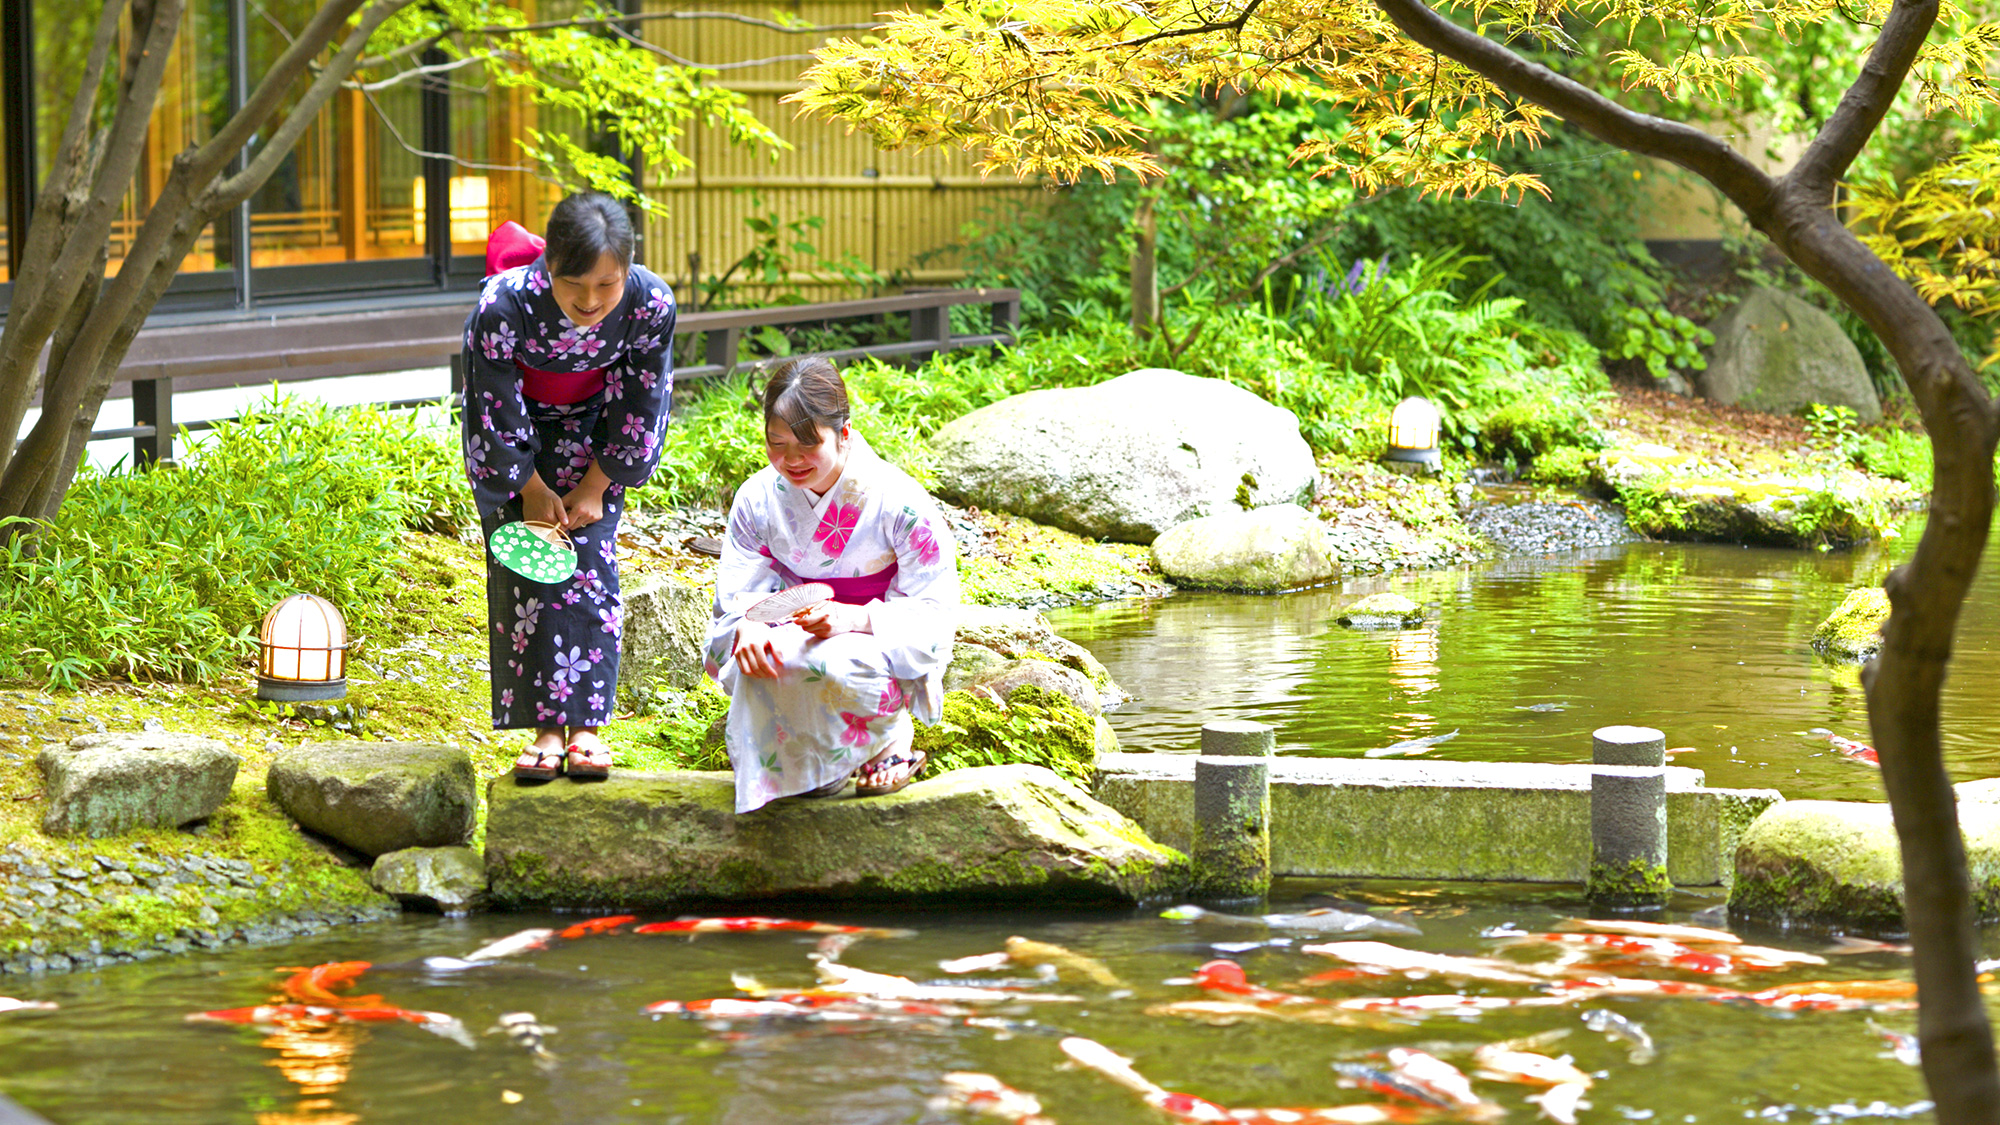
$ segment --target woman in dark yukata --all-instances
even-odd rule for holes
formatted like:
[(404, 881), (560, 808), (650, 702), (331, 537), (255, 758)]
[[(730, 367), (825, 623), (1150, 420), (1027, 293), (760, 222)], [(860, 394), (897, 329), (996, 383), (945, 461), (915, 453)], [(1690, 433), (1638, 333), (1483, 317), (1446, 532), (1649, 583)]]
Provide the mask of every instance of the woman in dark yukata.
[(564, 527), (576, 548), (578, 565), (571, 578), (551, 585), (523, 578), (487, 556), (493, 727), (536, 731), (514, 765), (517, 778), (547, 781), (565, 768), (575, 778), (606, 777), (611, 755), (598, 734), (614, 707), (622, 632), (622, 603), (614, 554), (624, 490), (645, 483), (656, 467), (671, 400), (671, 354), (677, 312), (669, 286), (633, 260), (634, 236), (627, 212), (607, 195), (588, 193), (567, 197), (552, 209), (544, 242), (510, 221), (494, 233), (488, 246), (488, 280), (465, 329), (463, 431), (466, 464), (485, 533), (522, 518)]

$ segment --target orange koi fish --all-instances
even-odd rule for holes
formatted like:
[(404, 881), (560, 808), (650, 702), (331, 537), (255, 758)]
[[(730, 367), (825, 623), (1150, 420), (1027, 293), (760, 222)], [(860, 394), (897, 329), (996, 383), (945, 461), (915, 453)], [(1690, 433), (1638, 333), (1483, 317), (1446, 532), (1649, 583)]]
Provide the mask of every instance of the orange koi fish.
[(1915, 982), (1890, 980), (1860, 980), (1856, 981), (1817, 981), (1778, 986), (1752, 993), (1741, 994), (1738, 998), (1779, 1010), (1805, 1010), (1838, 1011), (1871, 1009), (1885, 1011), (1915, 1008)]
[(1228, 996), (1253, 1005), (1323, 1005), (1329, 1002), (1322, 999), (1278, 991), (1250, 984), (1242, 965), (1226, 959), (1215, 959), (1204, 964), (1195, 971), (1192, 981), (1205, 991)]
[(748, 916), (715, 918), (685, 918), (670, 922), (652, 923), (636, 927), (633, 932), (641, 934), (680, 933), (692, 934), (715, 933), (795, 932), (827, 934), (852, 934), (868, 937), (901, 938), (914, 936), (915, 931), (852, 926), (777, 918)]
[(1491, 959), (1455, 956), (1414, 951), (1380, 942), (1364, 941), (1345, 941), (1300, 946), (1302, 952), (1335, 958), (1370, 971), (1411, 975), (1433, 975), (1484, 980), (1507, 983), (1543, 984), (1546, 978), (1531, 975), (1520, 968)]
[(1825, 739), (1838, 754), (1847, 759), (1879, 767), (1879, 755), (1876, 749), (1864, 743), (1841, 736), (1825, 728), (1812, 728), (1806, 732), (1808, 735)]
[(738, 1019), (811, 1016), (826, 1013), (837, 1013), (858, 1016), (895, 1016), (941, 1018), (959, 1018), (971, 1015), (971, 1009), (943, 1004), (908, 1001), (886, 1001), (865, 997), (836, 997), (795, 992), (770, 994), (756, 999), (720, 998), (686, 1001), (662, 1001), (646, 1006), (641, 1012), (653, 1015), (680, 1015), (686, 1018), (709, 1019)]
[(1167, 1091), (1138, 1074), (1126, 1060), (1098, 1042), (1080, 1037), (1067, 1037), (1060, 1042), (1061, 1049), (1075, 1064), (1094, 1071), (1139, 1095), (1145, 1103), (1175, 1120), (1200, 1125), (1235, 1123), (1239, 1125), (1388, 1125), (1415, 1120), (1427, 1112), (1421, 1108), (1386, 1104), (1363, 1104), (1325, 1108), (1231, 1109), (1190, 1094)]
[(1334, 1007), (1343, 1011), (1393, 1014), (1413, 1017), (1448, 1016), (1466, 1019), (1476, 1018), (1486, 1012), (1505, 1009), (1560, 1006), (1575, 1002), (1575, 997), (1565, 995), (1522, 997), (1467, 996), (1456, 994), (1434, 994), (1402, 997), (1368, 997), (1332, 1001)]
[(1744, 971), (1781, 969), (1793, 965), (1823, 965), (1827, 961), (1818, 955), (1740, 944), (1729, 946), (1726, 952), (1703, 951), (1667, 938), (1591, 933), (1512, 933), (1503, 935), (1508, 944), (1550, 943), (1587, 952), (1618, 954), (1638, 962), (1709, 974), (1733, 974)]
[(570, 926), (562, 930), (558, 936), (566, 940), (575, 940), (583, 937), (611, 932), (622, 926), (635, 922), (637, 917), (629, 915), (619, 915), (588, 919)]
[(300, 1004), (280, 1004), (193, 1013), (183, 1018), (188, 1022), (224, 1023), (243, 1026), (280, 1027), (291, 1025), (329, 1025), (339, 1023), (366, 1023), (407, 1022), (471, 1048), (476, 1044), (459, 1019), (443, 1013), (387, 1007), (334, 1007)]
[[(815, 966), (820, 982), (817, 992), (822, 994), (873, 997), (883, 999), (981, 1003), (1004, 1002), (1082, 1002), (1081, 997), (966, 986), (920, 984), (903, 977), (864, 971), (834, 962), (817, 953), (808, 956)], [(755, 994), (760, 987), (753, 981), (737, 980), (738, 988)]]
[(929, 1108), (938, 1111), (962, 1109), (1014, 1125), (1055, 1125), (1054, 1120), (1042, 1114), (1039, 1100), (1032, 1095), (1008, 1086), (992, 1075), (973, 1072), (951, 1072), (942, 1076), (943, 1093), (929, 1102)]
[(1548, 987), (1559, 994), (1574, 998), (1627, 995), (1689, 996), (1709, 1000), (1730, 1000), (1743, 998), (1745, 994), (1737, 990), (1711, 985), (1677, 981), (1665, 981), (1609, 976), (1585, 976), (1572, 979), (1550, 982)]
[(286, 967), (275, 970), (294, 974), (280, 985), (285, 996), (300, 1003), (337, 1007), (369, 1008), (381, 1005), (383, 997), (376, 995), (343, 996), (338, 992), (352, 987), (357, 979), (372, 965), (364, 960), (327, 963), (310, 967)]
[(1231, 1026), (1245, 1021), (1303, 1023), (1383, 1029), (1393, 1026), (1396, 1021), (1361, 1013), (1343, 1011), (1329, 1004), (1311, 1007), (1295, 1005), (1263, 1005), (1233, 1001), (1182, 1001), (1149, 1006), (1144, 1010), (1146, 1015), (1156, 1017), (1168, 1016), (1189, 1019), (1214, 1026)]

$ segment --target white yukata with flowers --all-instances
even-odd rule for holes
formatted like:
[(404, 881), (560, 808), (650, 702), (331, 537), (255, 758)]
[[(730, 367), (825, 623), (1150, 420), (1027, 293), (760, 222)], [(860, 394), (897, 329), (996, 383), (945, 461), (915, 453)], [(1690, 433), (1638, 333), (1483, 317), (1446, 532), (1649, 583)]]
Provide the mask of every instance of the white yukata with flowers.
[[(954, 542), (933, 500), (912, 478), (879, 458), (858, 435), (852, 437), (841, 478), (821, 497), (791, 485), (768, 465), (740, 486), (731, 508), (718, 576), (718, 595), (704, 663), (708, 672), (731, 697), (725, 739), (736, 780), (736, 812), (745, 814), (781, 797), (805, 793), (845, 777), (881, 751), (907, 742), (913, 718), (936, 723), (941, 711), (943, 674), (949, 661), (959, 599)], [(733, 654), (736, 632), (747, 607), (771, 593), (807, 582), (830, 581), (838, 591), (843, 580), (879, 575), (895, 567), (886, 590), (866, 603), (873, 632), (841, 633), (819, 641), (793, 623), (772, 626), (771, 642), (784, 668), (776, 680), (741, 675)]]

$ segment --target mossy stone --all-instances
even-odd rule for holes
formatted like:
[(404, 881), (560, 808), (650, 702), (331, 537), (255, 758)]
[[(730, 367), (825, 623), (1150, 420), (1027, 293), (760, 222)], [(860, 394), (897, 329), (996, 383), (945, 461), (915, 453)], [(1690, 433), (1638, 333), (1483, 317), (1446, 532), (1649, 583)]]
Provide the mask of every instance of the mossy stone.
[(1329, 548), (1324, 523), (1298, 504), (1278, 504), (1246, 511), (1225, 511), (1179, 524), (1161, 534), (1152, 544), (1156, 561), (1162, 571), (1183, 585), (1249, 592), (1277, 592), (1319, 584), (1333, 577), (1340, 569)]
[(1879, 652), (1883, 641), (1881, 633), (1891, 611), (1886, 591), (1882, 587), (1863, 587), (1850, 590), (1836, 609), (1814, 629), (1811, 642), (1816, 651), (1833, 658), (1859, 662), (1866, 662)]
[(277, 754), (267, 774), (267, 789), (273, 801), (301, 825), (372, 857), (407, 848), (461, 845), (470, 841), (475, 826), (476, 782), (470, 758), (462, 748), (445, 744), (347, 741), (303, 744)]
[(370, 872), (370, 882), (375, 888), (393, 896), (407, 908), (453, 914), (463, 914), (484, 905), (487, 897), (487, 879), (484, 860), (480, 853), (468, 847), (441, 847), (437, 848), (410, 848), (388, 853), (377, 858)]
[(1384, 592), (1365, 597), (1351, 604), (1342, 611), (1336, 621), (1343, 626), (1358, 629), (1397, 629), (1413, 627), (1421, 623), (1424, 617), (1423, 608), (1407, 597), (1396, 593)]
[(242, 759), (213, 738), (168, 733), (117, 733), (80, 736), (64, 746), (44, 749), (36, 756), (48, 802), (42, 818), (42, 830), (50, 836), (108, 837), (141, 828), (172, 828), (211, 816), (229, 795)]
[(917, 902), (956, 901), (1127, 902), (1185, 891), (1189, 879), (1187, 857), (1150, 839), (1132, 822), (1044, 768), (1016, 765), (965, 769), (921, 781), (886, 797), (780, 801), (739, 817), (733, 812), (734, 788), (729, 773), (615, 773), (608, 781), (591, 785), (520, 786), (505, 776), (490, 783), (486, 859), (495, 899), (508, 907), (593, 907), (660, 908), (696, 901), (726, 902), (781, 897)]
[[(1736, 875), (1730, 898), (1731, 913), (1768, 923), (1840, 926), (1893, 933), (1903, 928), (1901, 856), (1889, 806), (1883, 802), (1789, 801), (1770, 807), (1745, 830), (1736, 853)], [(1977, 917), (1983, 921), (2000, 918), (2000, 805), (1964, 801), (1957, 806)]]

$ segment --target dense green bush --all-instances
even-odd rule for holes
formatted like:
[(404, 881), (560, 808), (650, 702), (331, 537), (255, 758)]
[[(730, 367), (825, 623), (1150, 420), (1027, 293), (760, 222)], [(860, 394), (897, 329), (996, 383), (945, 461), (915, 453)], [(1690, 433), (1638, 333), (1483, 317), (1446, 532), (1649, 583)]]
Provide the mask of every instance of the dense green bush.
[(383, 599), (403, 526), (472, 519), (456, 443), (408, 413), (364, 408), (339, 409), (273, 397), (188, 452), (185, 465), (79, 475), (56, 519), (14, 539), (0, 561), (0, 678), (40, 677), (63, 686), (106, 675), (201, 680), (238, 666), (252, 652), (256, 630), (268, 606), (296, 591), (315, 593), (339, 606), (357, 636), (385, 627)]

